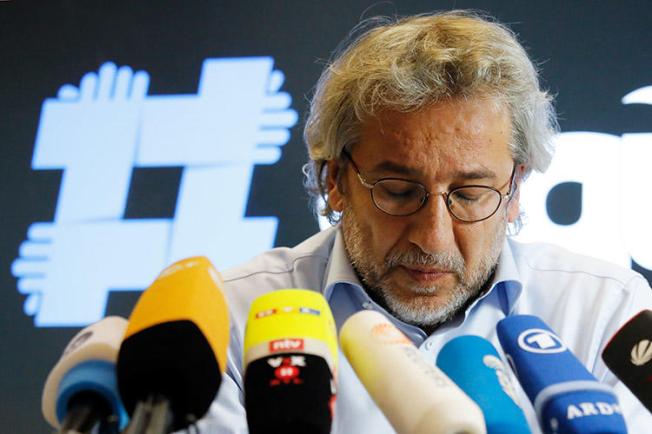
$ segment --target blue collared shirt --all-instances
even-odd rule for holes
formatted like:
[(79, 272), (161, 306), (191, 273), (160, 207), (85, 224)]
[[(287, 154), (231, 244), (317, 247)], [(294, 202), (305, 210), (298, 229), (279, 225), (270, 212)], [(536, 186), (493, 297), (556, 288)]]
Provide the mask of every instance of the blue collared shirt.
[[(479, 335), (491, 341), (504, 358), (496, 334), (496, 323), (510, 314), (529, 314), (539, 316), (553, 329), (586, 367), (601, 381), (614, 386), (631, 433), (643, 433), (652, 426), (652, 417), (638, 401), (608, 370), (599, 356), (609, 339), (624, 322), (642, 309), (652, 309), (652, 291), (643, 277), (632, 271), (595, 259), (577, 255), (555, 246), (544, 244), (521, 244), (511, 240), (505, 241), (496, 272), (489, 289), (457, 316), (428, 335), (421, 329), (395, 318), (371, 299), (362, 287), (346, 255), (340, 230), (336, 227), (320, 232), (292, 249), (276, 248), (241, 266), (224, 272), (225, 290), (231, 317), (231, 337), (227, 368), (220, 391), (207, 416), (198, 424), (203, 433), (248, 433), (243, 394), (242, 344), (249, 306), (256, 297), (277, 289), (290, 288), (311, 289), (322, 292), (331, 307), (338, 329), (349, 316), (356, 312), (367, 309), (379, 311), (387, 317), (433, 361), (443, 345), (454, 337), (470, 334)], [(363, 387), (344, 355), (340, 352), (337, 397), (332, 433), (394, 433), (392, 427)], [(512, 378), (533, 434), (541, 432), (531, 405), (516, 380)]]

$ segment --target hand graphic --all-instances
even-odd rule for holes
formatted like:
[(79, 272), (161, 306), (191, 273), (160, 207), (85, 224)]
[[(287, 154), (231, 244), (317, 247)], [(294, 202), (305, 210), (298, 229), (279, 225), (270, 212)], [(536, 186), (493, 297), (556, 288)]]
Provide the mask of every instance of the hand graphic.
[(209, 59), (204, 62), (197, 95), (150, 97), (146, 102), (138, 164), (146, 166), (205, 166), (241, 164), (273, 164), (279, 159), (281, 154), (278, 148), (286, 143), (290, 137), (289, 130), (297, 121), (297, 113), (290, 107), (291, 99), (287, 93), (278, 91), (285, 80), (281, 71), (273, 71), (273, 59), (266, 57), (259, 58)]
[(298, 118), (296, 111), (291, 108), (291, 97), (288, 93), (280, 91), (285, 79), (284, 75), (280, 70), (275, 70), (271, 73), (263, 108), (260, 118), (258, 133), (256, 139), (257, 147), (254, 160), (256, 164), (274, 164), (280, 159), (281, 155), (279, 147), (284, 145), (290, 140), (290, 130), (296, 123)]
[(61, 87), (57, 99), (47, 99), (42, 107), (41, 121), (37, 135), (33, 163), (34, 169), (65, 169), (55, 217), (55, 221), (81, 221), (94, 219), (121, 218), (124, 211), (135, 154), (140, 116), (149, 81), (149, 75), (142, 71), (135, 73), (128, 67), (122, 67), (118, 70), (113, 63), (104, 63), (98, 73), (88, 73), (84, 75), (78, 88), (68, 84)]
[(34, 315), (36, 326), (82, 326), (103, 318), (109, 290), (130, 290), (141, 289), (149, 285), (159, 271), (166, 265), (165, 260), (170, 224), (168, 220), (137, 220), (79, 224), (34, 223), (29, 227), (27, 240), (21, 244), (18, 258), (12, 263), (12, 273), (17, 277), (19, 292), (28, 295), (24, 305), (26, 315)]

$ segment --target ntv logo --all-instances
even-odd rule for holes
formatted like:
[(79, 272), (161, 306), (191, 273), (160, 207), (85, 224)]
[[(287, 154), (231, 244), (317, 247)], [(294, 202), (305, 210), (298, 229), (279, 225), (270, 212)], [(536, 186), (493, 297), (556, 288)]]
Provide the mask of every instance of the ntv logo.
[[(65, 85), (60, 88), (57, 98), (44, 100), (32, 163), (33, 169), (64, 169), (54, 221), (32, 223), (12, 268), (20, 292), (27, 295), (24, 308), (26, 314), (33, 315), (36, 326), (81, 326), (99, 320), (104, 314), (109, 290), (143, 288), (170, 262), (197, 254), (206, 255), (221, 268), (236, 264), (273, 245), (278, 222), (276, 217), (244, 217), (254, 164), (275, 164), (281, 156), (280, 148), (289, 141), (291, 127), (297, 122), (297, 114), (291, 107), (291, 96), (280, 89), (284, 81), (284, 73), (273, 69), (273, 58), (208, 59), (204, 62), (197, 95), (148, 96), (149, 74), (106, 62), (97, 73), (85, 73), (79, 86)], [(182, 172), (174, 219), (123, 219), (133, 167), (180, 167)]]

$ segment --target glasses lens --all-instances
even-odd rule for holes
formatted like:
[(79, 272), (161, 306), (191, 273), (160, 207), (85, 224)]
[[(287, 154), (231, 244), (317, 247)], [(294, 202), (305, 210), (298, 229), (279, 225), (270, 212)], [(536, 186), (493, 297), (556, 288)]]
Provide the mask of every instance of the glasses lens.
[(492, 188), (479, 186), (470, 186), (468, 187), (462, 187), (452, 190), (448, 196), (448, 206), (451, 213), (460, 220), (472, 222), (485, 219), (494, 214), (499, 207), (502, 198), (500, 193)]
[(413, 182), (395, 179), (384, 179), (377, 182), (372, 190), (372, 197), (376, 206), (386, 213), (393, 215), (405, 215), (412, 214), (420, 208), (426, 197), (426, 192), (423, 186)]

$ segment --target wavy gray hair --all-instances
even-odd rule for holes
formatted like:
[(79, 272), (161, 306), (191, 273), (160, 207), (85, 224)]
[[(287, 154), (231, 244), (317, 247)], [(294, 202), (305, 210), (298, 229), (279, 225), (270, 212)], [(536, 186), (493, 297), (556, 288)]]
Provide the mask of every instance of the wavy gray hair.
[[(491, 18), (472, 11), (458, 10), (397, 19), (375, 18), (365, 21), (355, 28), (349, 38), (352, 42), (337, 52), (322, 74), (316, 86), (304, 132), (310, 160), (303, 168), (306, 178), (304, 184), (311, 197), (314, 210), (335, 224), (339, 218), (327, 203), (326, 194), (327, 161), (337, 159), (346, 164), (341, 154), (343, 148), (349, 148), (357, 142), (362, 122), (385, 109), (407, 112), (450, 98), (488, 97), (509, 109), (513, 126), (511, 149), (515, 162), (526, 166), (525, 177), (533, 170), (543, 172), (549, 167), (553, 152), (551, 141), (558, 128), (551, 95), (540, 89), (537, 70), (512, 31)], [(324, 207), (319, 206), (319, 198), (324, 198)], [(357, 38), (352, 35), (362, 32)]]

